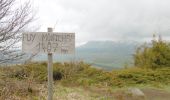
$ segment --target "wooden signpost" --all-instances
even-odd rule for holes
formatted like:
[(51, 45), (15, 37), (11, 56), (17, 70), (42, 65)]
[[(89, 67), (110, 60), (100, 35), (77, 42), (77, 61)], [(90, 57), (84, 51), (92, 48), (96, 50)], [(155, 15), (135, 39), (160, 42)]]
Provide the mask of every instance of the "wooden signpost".
[(75, 52), (75, 33), (69, 33), (55, 32), (54, 33), (52, 28), (48, 28), (48, 32), (39, 32), (23, 33), (22, 36), (22, 50), (23, 52), (34, 53), (44, 53), (48, 54), (48, 100), (53, 100), (53, 55), (52, 55), (53, 53), (62, 54), (70, 54)]

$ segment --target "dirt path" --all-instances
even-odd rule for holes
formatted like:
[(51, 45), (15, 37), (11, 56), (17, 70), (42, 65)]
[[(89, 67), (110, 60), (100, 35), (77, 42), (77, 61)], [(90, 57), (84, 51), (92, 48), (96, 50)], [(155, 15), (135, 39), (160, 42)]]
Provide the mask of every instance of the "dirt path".
[(141, 90), (144, 94), (145, 96), (144, 97), (140, 97), (134, 96), (131, 94), (130, 94), (125, 90), (120, 90), (115, 92), (114, 96), (116, 100), (170, 100), (170, 92), (165, 91), (165, 90), (154, 89), (148, 88), (144, 88), (146, 89), (141, 89)]
[(164, 90), (152, 89), (142, 89), (143, 93), (144, 93), (148, 100), (170, 100), (170, 93)]

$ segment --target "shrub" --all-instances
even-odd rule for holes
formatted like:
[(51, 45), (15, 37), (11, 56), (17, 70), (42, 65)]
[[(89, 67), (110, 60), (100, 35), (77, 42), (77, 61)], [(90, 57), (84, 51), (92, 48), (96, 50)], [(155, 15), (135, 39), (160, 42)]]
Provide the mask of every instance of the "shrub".
[(157, 40), (152, 40), (152, 43), (150, 45), (145, 43), (146, 44), (141, 45), (143, 46), (138, 47), (134, 55), (134, 58), (135, 66), (146, 68), (152, 68), (152, 69), (164, 67), (170, 67), (170, 44), (166, 42), (161, 40), (160, 38), (157, 42)]
[[(169, 84), (170, 82), (170, 69), (169, 67), (165, 67), (157, 69), (145, 69), (136, 67), (118, 70), (114, 70), (110, 72), (99, 69), (93, 68), (88, 64), (82, 63), (84, 62), (79, 62), (75, 63), (71, 62), (72, 63), (54, 63), (53, 68), (53, 75), (54, 81), (56, 80), (60, 80), (60, 83), (66, 85), (70, 86), (74, 86), (81, 85), (86, 87), (89, 86), (93, 85), (98, 86), (109, 86), (113, 87), (115, 86), (122, 87), (130, 85), (147, 84), (156, 84), (154, 83)], [(3, 74), (11, 78), (16, 78), (22, 80), (26, 79), (27, 80), (39, 82), (41, 83), (47, 81), (47, 67), (45, 63), (29, 63), (31, 64), (13, 66), (5, 68), (4, 67), (2, 72), (6, 74)], [(31, 89), (27, 91), (31, 92)]]
[(57, 71), (53, 71), (53, 79), (56, 80), (61, 80), (63, 76), (63, 74), (61, 72)]

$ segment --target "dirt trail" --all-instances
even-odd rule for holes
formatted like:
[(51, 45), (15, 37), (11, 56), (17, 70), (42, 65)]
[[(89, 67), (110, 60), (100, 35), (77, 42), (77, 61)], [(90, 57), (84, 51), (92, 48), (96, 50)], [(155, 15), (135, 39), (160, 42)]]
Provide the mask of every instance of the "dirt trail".
[(170, 100), (170, 93), (164, 90), (152, 89), (142, 89), (143, 93), (144, 93), (148, 100)]
[(170, 100), (170, 92), (165, 91), (165, 90), (154, 89), (148, 88), (144, 88), (146, 89), (141, 89), (141, 90), (145, 95), (145, 97), (135, 97), (128, 93), (126, 93), (128, 92), (124, 90), (120, 90), (116, 92), (115, 92), (114, 96), (116, 100)]

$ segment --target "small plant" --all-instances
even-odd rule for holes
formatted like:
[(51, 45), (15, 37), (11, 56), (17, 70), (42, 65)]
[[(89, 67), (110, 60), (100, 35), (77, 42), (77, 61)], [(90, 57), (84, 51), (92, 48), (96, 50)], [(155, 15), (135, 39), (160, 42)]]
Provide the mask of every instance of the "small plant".
[(32, 93), (33, 91), (31, 87), (28, 87), (28, 92)]
[(61, 80), (63, 76), (61, 72), (57, 71), (53, 71), (53, 79), (56, 80)]

